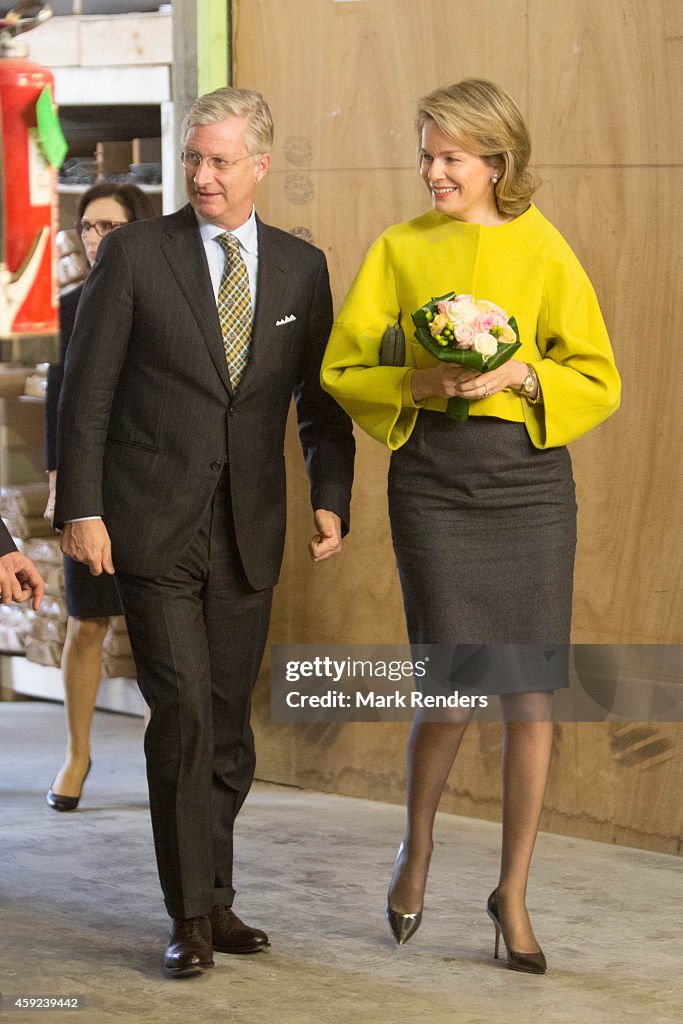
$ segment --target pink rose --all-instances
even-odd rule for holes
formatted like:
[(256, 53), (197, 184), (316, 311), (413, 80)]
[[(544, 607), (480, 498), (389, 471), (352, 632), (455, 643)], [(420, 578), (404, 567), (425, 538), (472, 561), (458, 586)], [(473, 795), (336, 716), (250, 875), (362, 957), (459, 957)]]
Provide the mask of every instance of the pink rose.
[(450, 321), (457, 310), (457, 302), (454, 300), (445, 301), (439, 302), (437, 307), (439, 311), (439, 313), (445, 315)]
[(468, 323), (456, 324), (454, 331), (458, 349), (468, 349), (472, 347), (476, 332), (474, 326)]
[(493, 326), (495, 326), (494, 314), (490, 313), (480, 313), (476, 318), (474, 322), (474, 326), (479, 333), (488, 334)]
[(501, 311), (497, 310), (493, 310), (490, 314), (493, 318), (493, 326), (497, 326), (502, 329), (506, 327), (508, 323), (508, 320), (505, 314)]

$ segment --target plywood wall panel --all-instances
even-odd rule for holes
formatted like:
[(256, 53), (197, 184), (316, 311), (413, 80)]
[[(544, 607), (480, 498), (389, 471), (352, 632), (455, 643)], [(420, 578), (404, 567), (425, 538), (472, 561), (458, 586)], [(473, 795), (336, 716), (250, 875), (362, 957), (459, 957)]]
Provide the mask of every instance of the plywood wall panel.
[(370, 169), (354, 169), (343, 171), (309, 169), (294, 173), (276, 164), (262, 184), (259, 196), (259, 209), (266, 219), (309, 240), (324, 250), (328, 261), (336, 309), (338, 309), (367, 249), (383, 230), (396, 220), (418, 215), (429, 207), (429, 196), (415, 168), (390, 170)]
[(638, 724), (584, 724), (561, 725), (544, 808), (543, 827), (565, 834), (580, 835), (605, 841), (675, 853), (681, 851), (683, 820), (681, 802), (672, 798), (680, 789), (683, 778), (683, 753), (680, 728), (676, 725)]
[(682, 370), (673, 327), (683, 303), (683, 179), (675, 168), (538, 168), (545, 181), (536, 201), (563, 232), (593, 279), (608, 325), (623, 383), (622, 407), (615, 416), (572, 446), (579, 508), (579, 541), (575, 579), (574, 638), (577, 642), (683, 642), (680, 597), (681, 545), (676, 538), (683, 498), (681, 448), (670, 440), (683, 436)]
[(233, 4), (234, 40), (233, 80), (236, 85), (260, 89), (270, 102), (276, 124), (275, 158), (280, 166), (288, 159), (293, 167), (335, 168), (406, 167), (414, 165), (415, 147), (413, 127), (416, 98), (441, 85), (494, 67), (497, 78), (526, 105), (526, 69), (520, 55), (526, 51), (526, 0), (461, 0), (456, 4), (449, 0), (371, 0), (361, 3), (336, 3), (331, 0), (236, 0)]
[(683, 132), (680, 113), (683, 108), (683, 4), (676, 0), (599, 0), (573, 0), (569, 3), (549, 3), (545, 0), (529, 0), (529, 119), (534, 139), (534, 158), (542, 163), (559, 165), (602, 165), (680, 163), (683, 155)]

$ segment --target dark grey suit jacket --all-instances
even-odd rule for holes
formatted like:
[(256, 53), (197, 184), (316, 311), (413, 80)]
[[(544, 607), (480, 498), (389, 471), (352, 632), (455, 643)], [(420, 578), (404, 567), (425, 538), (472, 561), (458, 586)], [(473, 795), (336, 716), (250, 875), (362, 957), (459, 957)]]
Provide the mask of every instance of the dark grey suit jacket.
[(51, 363), (48, 368), (45, 415), (45, 447), (46, 469), (49, 471), (57, 469), (57, 440), (58, 406), (63, 377), (65, 357), (73, 328), (78, 304), (83, 288), (82, 284), (71, 291), (60, 296), (59, 305), (60, 347), (60, 362)]
[(124, 573), (152, 578), (174, 566), (195, 532), (198, 519), (211, 500), (224, 464), (229, 463), (232, 506), (239, 552), (249, 582), (255, 590), (274, 586), (279, 574), (285, 531), (285, 471), (283, 451), (286, 420), (292, 394), (295, 398), (301, 442), (311, 483), (311, 506), (337, 511), (348, 528), (354, 449), (350, 419), (319, 386), (319, 366), (333, 319), (326, 262), (322, 251), (286, 233), (258, 222), (259, 253), (257, 299), (249, 364), (238, 389), (232, 393), (205, 252), (192, 208), (188, 205), (173, 215), (128, 224), (103, 239), (98, 260), (84, 288), (67, 354), (59, 411), (56, 525), (84, 516), (102, 515), (110, 533), (115, 567)]
[(17, 550), (9, 532), (3, 521), (0, 518), (0, 557), (11, 552)]

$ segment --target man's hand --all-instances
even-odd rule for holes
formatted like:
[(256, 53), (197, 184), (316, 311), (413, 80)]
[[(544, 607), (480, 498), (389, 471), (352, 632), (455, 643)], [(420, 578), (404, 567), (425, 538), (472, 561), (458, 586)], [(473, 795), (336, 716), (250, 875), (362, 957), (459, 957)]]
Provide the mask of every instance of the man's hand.
[(32, 608), (37, 610), (43, 599), (45, 584), (34, 564), (28, 557), (17, 551), (12, 551), (0, 557), (0, 590), (2, 603), (8, 604), (13, 600), (20, 602), (27, 601), (32, 595)]
[(88, 564), (92, 575), (101, 575), (103, 571), (109, 574), (115, 573), (111, 552), (111, 542), (106, 527), (101, 519), (89, 519), (66, 523), (62, 534), (61, 549), (64, 554), (78, 561)]
[(319, 562), (339, 553), (342, 545), (341, 530), (341, 519), (336, 513), (323, 509), (316, 509), (314, 513), (314, 523), (317, 531), (309, 543), (309, 551), (311, 558), (314, 562)]

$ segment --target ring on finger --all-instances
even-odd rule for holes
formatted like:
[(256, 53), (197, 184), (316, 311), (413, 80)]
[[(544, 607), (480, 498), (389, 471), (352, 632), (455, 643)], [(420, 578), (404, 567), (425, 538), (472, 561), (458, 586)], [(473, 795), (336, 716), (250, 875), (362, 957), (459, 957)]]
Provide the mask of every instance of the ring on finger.
[(483, 397), (488, 397), (490, 393), (488, 387), (488, 383), (484, 382), (484, 390)]

